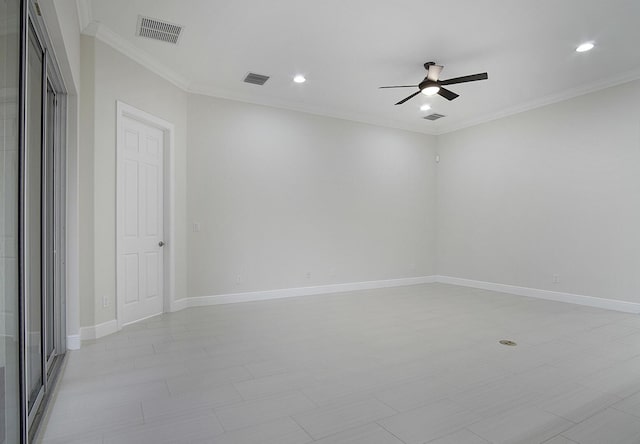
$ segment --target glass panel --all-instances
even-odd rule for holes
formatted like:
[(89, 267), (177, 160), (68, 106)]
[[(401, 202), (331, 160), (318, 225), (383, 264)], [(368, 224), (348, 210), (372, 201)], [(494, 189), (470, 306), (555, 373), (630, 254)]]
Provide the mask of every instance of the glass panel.
[(26, 294), (27, 317), (26, 322), (26, 343), (28, 406), (30, 412), (34, 405), (43, 385), (42, 364), (42, 285), (41, 278), (42, 246), (42, 214), (41, 210), (42, 184), (42, 82), (43, 68), (42, 53), (31, 31), (28, 50), (27, 85), (26, 160), (26, 186), (25, 197), (26, 201), (25, 222)]
[(50, 84), (48, 84), (47, 97), (47, 113), (45, 157), (46, 163), (45, 179), (46, 181), (45, 191), (46, 237), (46, 289), (45, 296), (46, 300), (45, 307), (46, 327), (45, 334), (46, 354), (47, 362), (51, 358), (55, 351), (56, 330), (55, 321), (55, 302), (54, 281), (55, 277), (54, 270), (55, 263), (54, 250), (54, 207), (57, 203), (54, 197), (54, 165), (55, 107), (55, 94)]
[(14, 444), (19, 442), (19, 367), (18, 344), (18, 309), (19, 291), (18, 244), (19, 186), (18, 116), (20, 2), (16, 0), (0, 0), (0, 171), (0, 444)]

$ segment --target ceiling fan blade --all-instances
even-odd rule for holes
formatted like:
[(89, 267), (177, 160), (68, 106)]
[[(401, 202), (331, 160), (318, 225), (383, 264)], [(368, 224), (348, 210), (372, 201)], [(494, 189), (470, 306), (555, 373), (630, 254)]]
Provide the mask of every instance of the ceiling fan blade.
[(405, 88), (412, 87), (416, 88), (419, 86), (417, 85), (405, 85), (401, 86), (387, 86), (379, 87), (379, 89), (394, 88)]
[(439, 91), (438, 90), (438, 95), (439, 95), (450, 101), (455, 99), (455, 98), (459, 97), (459, 95), (445, 88), (441, 87)]
[(438, 81), (439, 76), (443, 68), (443, 66), (439, 65), (431, 64), (433, 65), (429, 65), (428, 71), (427, 78), (432, 81)]
[(396, 103), (395, 105), (400, 105), (404, 103), (421, 93), (421, 91), (419, 91), (415, 93)]
[(439, 81), (440, 85), (449, 85), (462, 83), (488, 79), (488, 73), (484, 72), (486, 73), (482, 73), (471, 75), (465, 76)]

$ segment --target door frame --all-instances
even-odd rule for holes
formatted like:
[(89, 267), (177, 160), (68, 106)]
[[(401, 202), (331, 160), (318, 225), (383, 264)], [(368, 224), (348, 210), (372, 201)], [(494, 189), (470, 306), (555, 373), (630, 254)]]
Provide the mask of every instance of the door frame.
[(116, 258), (116, 316), (118, 331), (123, 327), (124, 311), (123, 277), (118, 275), (120, 270), (121, 261), (120, 257), (124, 247), (123, 236), (124, 229), (121, 204), (124, 204), (124, 142), (123, 137), (124, 119), (128, 118), (158, 129), (163, 132), (163, 228), (165, 245), (163, 255), (163, 313), (172, 311), (175, 299), (175, 210), (175, 170), (174, 166), (175, 130), (174, 124), (120, 101), (116, 101), (117, 114), (116, 119)]

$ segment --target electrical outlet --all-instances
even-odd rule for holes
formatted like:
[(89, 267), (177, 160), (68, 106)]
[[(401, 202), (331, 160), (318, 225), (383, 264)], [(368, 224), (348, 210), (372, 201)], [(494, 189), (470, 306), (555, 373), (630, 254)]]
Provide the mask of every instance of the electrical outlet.
[(200, 232), (200, 223), (196, 222), (194, 223), (193, 224), (193, 232)]
[(559, 283), (560, 283), (560, 276), (558, 274), (554, 274), (552, 277), (552, 282), (556, 284)]
[(239, 273), (236, 277), (236, 285), (239, 285), (242, 281), (241, 275)]
[(306, 273), (306, 279), (311, 279), (311, 272), (309, 271), (307, 272)]
[(107, 296), (104, 296), (102, 300), (102, 304), (103, 308), (107, 308), (109, 305), (109, 300)]
[(415, 263), (411, 263), (409, 266), (410, 271), (414, 272), (415, 270), (416, 272), (416, 265)]

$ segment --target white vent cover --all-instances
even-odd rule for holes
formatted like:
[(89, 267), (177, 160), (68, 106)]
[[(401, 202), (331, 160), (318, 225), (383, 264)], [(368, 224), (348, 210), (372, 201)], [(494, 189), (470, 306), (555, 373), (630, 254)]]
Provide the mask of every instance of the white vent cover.
[(180, 38), (183, 28), (183, 26), (178, 25), (144, 16), (139, 16), (136, 35), (139, 36), (157, 40), (174, 44), (177, 44)]
[(429, 115), (424, 117), (424, 119), (432, 121), (433, 121), (437, 120), (444, 117), (446, 116), (441, 114), (435, 113)]
[(244, 82), (253, 84), (258, 85), (264, 85), (266, 82), (270, 77), (269, 76), (253, 73), (249, 72), (244, 79)]

